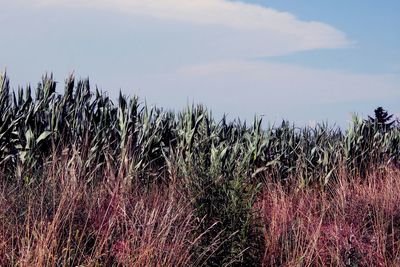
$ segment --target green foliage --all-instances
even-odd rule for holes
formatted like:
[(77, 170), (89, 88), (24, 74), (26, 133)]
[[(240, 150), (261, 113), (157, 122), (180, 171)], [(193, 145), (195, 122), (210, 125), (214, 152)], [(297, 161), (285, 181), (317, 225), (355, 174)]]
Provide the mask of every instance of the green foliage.
[[(297, 176), (303, 186), (316, 185), (323, 187), (336, 179), (342, 166), (351, 174), (364, 176), (371, 168), (384, 164), (400, 164), (400, 129), (389, 122), (391, 117), (384, 112), (376, 113), (376, 119), (364, 121), (356, 116), (346, 132), (321, 123), (314, 127), (297, 128), (284, 120), (281, 125), (263, 128), (261, 119), (255, 118), (251, 127), (239, 120), (228, 122), (225, 116), (217, 123), (203, 106), (192, 106), (177, 114), (141, 104), (136, 97), (129, 99), (121, 94), (116, 104), (105, 94), (97, 89), (92, 90), (88, 80), (77, 81), (71, 76), (66, 80), (64, 94), (58, 94), (52, 75), (43, 77), (33, 94), (30, 86), (11, 92), (8, 79), (5, 74), (0, 77), (0, 171), (16, 182), (32, 183), (34, 178), (39, 179), (44, 167), (51, 161), (56, 161), (65, 156), (74, 158), (74, 162), (81, 165), (77, 177), (88, 182), (102, 182), (90, 180), (94, 173), (100, 173), (109, 164), (119, 166), (119, 174), (128, 180), (148, 184), (154, 182), (175, 183), (180, 180), (191, 196), (202, 225), (202, 231), (214, 226), (207, 239), (219, 237), (223, 240), (218, 250), (209, 260), (209, 265), (239, 265), (245, 261), (250, 263), (254, 257), (253, 219), (252, 208), (260, 183), (285, 182)], [(381, 128), (382, 123), (391, 126)]]
[(11, 92), (7, 76), (3, 74), (0, 79), (0, 166), (10, 173), (11, 177), (22, 178), (25, 171), (40, 171), (51, 152), (74, 154), (80, 158), (85, 170), (80, 175), (83, 179), (88, 172), (99, 171), (106, 161), (112, 159), (116, 166), (125, 161), (128, 176), (140, 178), (144, 183), (162, 179), (172, 172), (186, 180), (196, 168), (199, 173), (214, 172), (216, 178), (221, 170), (225, 176), (240, 176), (251, 177), (252, 182), (284, 181), (295, 174), (300, 177), (305, 185), (316, 182), (324, 185), (336, 176), (337, 168), (344, 162), (346, 167), (355, 174), (362, 174), (373, 165), (388, 162), (397, 164), (399, 160), (399, 127), (381, 127), (382, 123), (393, 126), (390, 115), (382, 109), (375, 110), (376, 118), (364, 121), (356, 117), (346, 132), (321, 124), (301, 129), (294, 127), (284, 120), (281, 125), (262, 129), (262, 120), (255, 118), (251, 128), (240, 121), (227, 122), (225, 117), (217, 123), (203, 106), (193, 106), (178, 114), (167, 112), (161, 109), (140, 104), (137, 98), (128, 99), (121, 94), (116, 105), (107, 95), (95, 89), (93, 93), (88, 80), (76, 82), (72, 76), (66, 80), (64, 94), (56, 94), (56, 84), (51, 75), (44, 76), (33, 94), (30, 86)]
[(393, 115), (389, 115), (388, 112), (381, 107), (379, 107), (374, 110), (375, 116), (374, 118), (368, 116), (371, 123), (377, 124), (382, 128), (388, 128), (392, 127), (395, 122), (394, 119), (392, 122)]

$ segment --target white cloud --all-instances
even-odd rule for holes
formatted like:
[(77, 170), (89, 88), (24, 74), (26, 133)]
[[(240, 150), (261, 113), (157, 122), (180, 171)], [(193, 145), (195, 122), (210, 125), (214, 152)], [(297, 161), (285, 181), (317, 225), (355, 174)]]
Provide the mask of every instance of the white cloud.
[[(377, 105), (384, 105), (400, 99), (400, 81), (398, 77), (387, 75), (365, 75), (307, 68), (299, 66), (251, 60), (256, 57), (282, 55), (299, 51), (326, 48), (339, 48), (351, 45), (342, 32), (327, 24), (300, 20), (291, 14), (255, 5), (221, 0), (146, 0), (116, 0), (112, 1), (100, 0), (13, 0), (22, 3), (29, 3), (40, 8), (25, 15), (26, 24), (11, 23), (2, 34), (14, 40), (9, 46), (0, 43), (0, 56), (3, 62), (11, 64), (10, 73), (16, 78), (33, 76), (27, 80), (33, 82), (45, 70), (55, 71), (61, 81), (73, 68), (78, 75), (89, 76), (102, 88), (110, 90), (121, 88), (128, 94), (138, 93), (142, 97), (161, 106), (179, 109), (192, 101), (205, 103), (217, 113), (227, 112), (234, 116), (251, 119), (254, 113), (267, 115), (268, 120), (285, 118), (306, 123), (311, 119), (318, 121), (327, 117), (339, 121), (348, 117), (348, 111), (370, 112)], [(141, 91), (127, 91), (139, 87)], [(19, 16), (15, 15), (13, 21), (18, 21)]]
[[(188, 79), (193, 79), (214, 82), (228, 80), (224, 83), (233, 88), (241, 89), (239, 87), (248, 84), (258, 84), (255, 88), (260, 93), (268, 91), (274, 91), (274, 97), (290, 98), (293, 97), (299, 101), (318, 100), (318, 103), (333, 103), (343, 101), (347, 99), (364, 101), (381, 100), (382, 98), (399, 97), (400, 93), (399, 88), (400, 82), (397, 76), (393, 75), (376, 75), (354, 74), (331, 70), (321, 70), (309, 68), (288, 64), (264, 62), (260, 61), (225, 61), (186, 67), (178, 70), (177, 74)], [(254, 92), (257, 96), (257, 91)]]
[[(369, 113), (377, 106), (382, 105), (391, 109), (391, 105), (396, 99), (400, 101), (400, 79), (393, 75), (374, 75), (354, 74), (330, 70), (321, 70), (286, 64), (263, 62), (235, 61), (226, 61), (187, 67), (161, 75), (152, 75), (137, 77), (132, 77), (140, 91), (135, 91), (142, 97), (146, 97), (149, 103), (154, 103), (160, 106), (179, 108), (184, 107), (187, 102), (204, 103), (218, 114), (228, 112), (233, 117), (239, 116), (250, 120), (254, 114), (265, 114), (268, 120), (274, 121), (283, 118), (302, 123), (308, 124), (310, 118), (316, 121), (328, 119), (331, 123), (335, 121), (342, 122), (347, 118), (350, 111)], [(124, 77), (116, 77), (113, 82), (124, 88), (128, 88), (132, 82), (128, 81), (124, 84), (118, 83)]]
[(174, 21), (199, 27), (205, 27), (205, 31), (214, 31), (213, 27), (221, 27), (225, 29), (221, 35), (225, 41), (218, 44), (236, 47), (235, 52), (240, 57), (270, 56), (287, 54), (298, 51), (326, 48), (340, 48), (350, 46), (351, 42), (346, 37), (344, 33), (327, 24), (313, 21), (302, 21), (290, 13), (277, 11), (277, 10), (243, 2), (233, 2), (225, 0), (85, 0), (35, 0), (34, 3), (49, 7), (66, 7), (96, 9), (121, 12), (127, 15), (150, 17), (159, 20)]

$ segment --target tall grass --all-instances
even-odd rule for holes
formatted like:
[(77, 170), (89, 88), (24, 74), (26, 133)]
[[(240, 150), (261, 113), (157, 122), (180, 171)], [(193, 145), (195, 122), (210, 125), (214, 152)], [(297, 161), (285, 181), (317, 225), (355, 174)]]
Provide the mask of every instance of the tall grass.
[[(189, 200), (174, 185), (146, 188), (133, 184), (123, 184), (123, 177), (114, 177), (96, 185), (89, 185), (85, 180), (79, 179), (75, 176), (79, 171), (76, 166), (71, 166), (63, 160), (55, 166), (48, 166), (40, 182), (24, 186), (11, 183), (1, 175), (0, 198), (0, 217), (1, 221), (0, 234), (0, 266), (93, 266), (118, 264), (124, 266), (202, 266), (218, 246), (220, 242), (217, 237), (206, 247), (200, 247), (201, 239), (212, 227), (200, 233), (197, 218)], [(106, 171), (104, 177), (110, 178), (114, 175)]]
[(325, 191), (310, 188), (288, 191), (283, 185), (275, 184), (264, 191), (257, 203), (256, 207), (261, 211), (263, 219), (265, 244), (262, 265), (267, 266), (398, 266), (400, 262), (400, 195), (400, 170), (386, 169), (381, 169), (370, 174), (364, 179), (357, 178), (350, 181), (346, 175), (341, 176), (338, 182)]
[[(75, 81), (74, 77), (67, 77), (64, 93), (57, 93), (56, 84), (51, 75), (44, 76), (34, 91), (29, 87), (11, 90), (6, 74), (0, 77), (0, 174), (1, 190), (0, 201), (2, 225), (0, 231), (0, 265), (47, 266), (78, 265), (169, 266), (209, 266), (306, 265), (343, 264), (348, 261), (362, 265), (371, 260), (390, 265), (398, 261), (398, 225), (394, 216), (390, 236), (381, 230), (371, 230), (361, 225), (349, 226), (348, 221), (359, 219), (370, 211), (366, 207), (379, 204), (381, 209), (399, 204), (392, 191), (387, 192), (392, 198), (378, 200), (369, 198), (364, 203), (356, 195), (388, 190), (391, 174), (396, 176), (400, 158), (400, 126), (383, 127), (377, 122), (356, 117), (346, 130), (324, 124), (299, 128), (284, 121), (279, 125), (264, 128), (261, 119), (255, 118), (251, 124), (239, 120), (229, 121), (224, 117), (218, 122), (204, 106), (192, 106), (178, 113), (144, 105), (135, 97), (129, 99), (121, 94), (116, 102), (99, 90), (91, 88), (88, 80)], [(384, 250), (363, 241), (356, 246), (342, 241), (349, 235), (331, 231), (335, 227), (351, 233), (365, 229), (374, 232), (361, 238), (391, 238), (392, 242)], [(342, 217), (351, 216), (354, 204), (362, 214), (344, 221)], [(379, 215), (381, 222), (389, 218), (386, 213)], [(385, 175), (378, 174), (379, 167), (386, 171)], [(376, 229), (388, 226), (379, 224)]]

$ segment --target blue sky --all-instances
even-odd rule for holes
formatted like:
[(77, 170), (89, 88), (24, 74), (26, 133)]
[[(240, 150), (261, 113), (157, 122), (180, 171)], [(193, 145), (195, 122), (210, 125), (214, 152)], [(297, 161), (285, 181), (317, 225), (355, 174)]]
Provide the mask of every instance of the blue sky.
[(400, 1), (388, 0), (378, 2), (371, 0), (353, 0), (349, 1), (343, 0), (329, 1), (307, 0), (286, 1), (276, 0), (269, 1), (249, 1), (249, 3), (262, 4), (266, 4), (271, 7), (291, 12), (297, 15), (300, 19), (311, 20), (316, 20), (328, 23), (336, 27), (346, 33), (350, 39), (356, 42), (354, 49), (313, 51), (308, 53), (300, 53), (275, 59), (281, 61), (321, 68), (331, 68), (361, 73), (387, 73), (400, 74), (400, 30), (398, 26), (400, 23), (400, 17), (397, 15), (400, 10)]
[(53, 72), (62, 89), (62, 84), (67, 75), (73, 71), (77, 77), (90, 77), (91, 81), (112, 96), (116, 96), (120, 88), (125, 95), (138, 95), (149, 103), (168, 108), (178, 110), (193, 102), (206, 104), (218, 116), (225, 112), (232, 118), (252, 119), (255, 114), (262, 115), (270, 122), (279, 121), (284, 118), (301, 125), (328, 120), (331, 124), (346, 125), (353, 111), (364, 116), (372, 113), (375, 106), (383, 106), (391, 112), (400, 115), (400, 18), (397, 14), (400, 9), (400, 1), (346, 0), (325, 1), (315, 0), (258, 0), (238, 1), (216, 0), (113, 0), (14, 0), (1, 3), (0, 22), (3, 26), (0, 41), (0, 67), (7, 70), (13, 86), (35, 84), (44, 72)]

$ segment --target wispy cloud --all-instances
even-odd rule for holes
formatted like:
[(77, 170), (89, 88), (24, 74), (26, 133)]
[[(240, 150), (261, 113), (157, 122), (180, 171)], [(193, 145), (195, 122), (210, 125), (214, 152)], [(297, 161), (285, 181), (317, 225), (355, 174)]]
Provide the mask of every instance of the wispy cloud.
[[(187, 67), (162, 75), (135, 77), (134, 79), (139, 88), (144, 90), (137, 92), (142, 96), (147, 98), (149, 102), (168, 107), (177, 107), (176, 103), (186, 104), (187, 100), (206, 104), (218, 113), (228, 112), (234, 117), (239, 116), (250, 120), (255, 113), (261, 115), (265, 114), (268, 120), (279, 120), (285, 118), (307, 124), (310, 118), (316, 121), (320, 121), (330, 118), (330, 122), (338, 121), (342, 122), (348, 117), (348, 112), (362, 112), (367, 114), (377, 106), (383, 103), (389, 103), (394, 99), (400, 99), (400, 79), (394, 75), (372, 75), (354, 74), (330, 70), (321, 70), (286, 64), (263, 62), (235, 61), (212, 63)], [(162, 87), (168, 90), (157, 90)], [(126, 88), (127, 84), (121, 86)]]
[[(247, 56), (268, 56), (281, 55), (298, 51), (327, 48), (342, 48), (352, 44), (341, 31), (327, 24), (314, 21), (303, 21), (289, 13), (253, 4), (223, 0), (85, 0), (29, 0), (41, 6), (52, 7), (59, 7), (84, 8), (117, 11), (127, 15), (150, 17), (159, 20), (166, 20), (207, 27), (207, 31), (213, 31), (212, 26), (226, 28), (222, 34), (226, 44), (232, 44), (237, 47), (237, 51), (245, 51)], [(239, 47), (233, 42), (240, 43)]]
[[(32, 82), (45, 70), (55, 71), (61, 81), (68, 72), (75, 69), (78, 75), (89, 76), (103, 89), (109, 90), (122, 88), (125, 93), (132, 95), (136, 93), (150, 102), (170, 108), (180, 108), (190, 101), (205, 103), (217, 113), (227, 112), (234, 116), (250, 119), (255, 114), (266, 114), (269, 120), (286, 118), (307, 123), (311, 118), (318, 121), (327, 118), (342, 120), (351, 111), (370, 112), (374, 107), (400, 98), (400, 79), (392, 75), (370, 75), (352, 74), (339, 71), (314, 69), (293, 65), (254, 60), (258, 57), (283, 55), (306, 50), (349, 47), (352, 43), (341, 31), (325, 23), (302, 20), (291, 14), (252, 4), (222, 0), (116, 0), (112, 1), (100, 0), (14, 0), (10, 5), (31, 3), (23, 10), (28, 10), (23, 17), (25, 23), (3, 23), (11, 25), (1, 33), (12, 39), (12, 44), (0, 43), (0, 56), (3, 62), (10, 64), (10, 72), (16, 77), (27, 77), (26, 73), (30, 74), (28, 81)], [(17, 21), (20, 16), (15, 15), (10, 19)], [(137, 87), (140, 91), (127, 91)]]
[[(289, 64), (254, 61), (224, 61), (212, 63), (190, 66), (178, 70), (177, 75), (191, 79), (199, 80), (204, 80), (210, 83), (221, 82), (228, 80), (224, 83), (232, 89), (242, 90), (246, 84), (255, 84), (252, 90), (256, 90), (253, 95), (263, 94), (269, 91), (274, 93), (271, 97), (285, 99), (292, 98), (304, 103), (308, 101), (314, 102), (317, 98), (319, 104), (343, 102), (350, 100), (368, 101), (379, 100), (395, 97), (400, 97), (400, 93), (399, 89), (400, 79), (395, 75), (376, 75), (354, 74), (331, 70), (322, 70), (293, 65)], [(249, 91), (244, 89), (244, 94)]]

